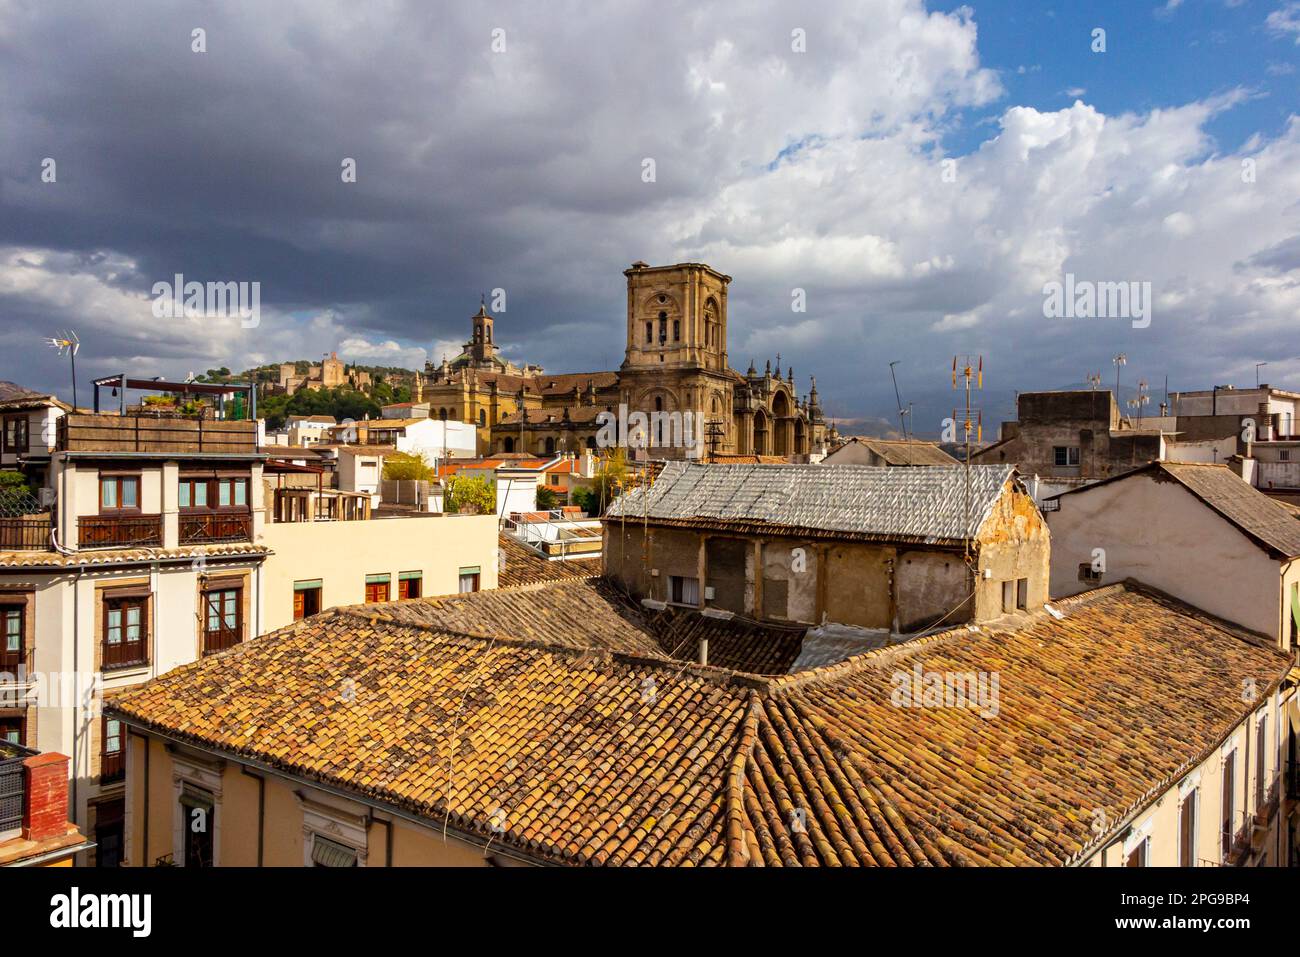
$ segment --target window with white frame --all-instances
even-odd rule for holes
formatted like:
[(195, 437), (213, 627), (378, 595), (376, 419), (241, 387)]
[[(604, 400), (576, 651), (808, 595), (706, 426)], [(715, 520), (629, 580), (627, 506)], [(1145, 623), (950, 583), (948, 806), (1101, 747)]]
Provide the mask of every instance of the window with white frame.
[(344, 799), (313, 792), (310, 796), (299, 793), (298, 798), (303, 811), (303, 833), (304, 865), (310, 867), (366, 867), (368, 844), (366, 815), (361, 807)]
[(1126, 867), (1150, 867), (1151, 834), (1154, 818), (1150, 816), (1144, 823), (1131, 829), (1126, 838), (1123, 847), (1123, 851)]

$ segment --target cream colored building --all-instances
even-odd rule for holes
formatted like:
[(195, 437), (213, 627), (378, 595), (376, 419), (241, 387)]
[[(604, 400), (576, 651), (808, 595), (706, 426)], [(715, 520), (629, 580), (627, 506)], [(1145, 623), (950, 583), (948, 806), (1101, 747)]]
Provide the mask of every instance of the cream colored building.
[(1102, 585), (1135, 578), (1276, 641), (1283, 650), (1295, 650), (1300, 609), (1300, 520), (1223, 465), (1157, 462), (1118, 476), (1055, 496), (1043, 503), (1053, 541), (1051, 594), (1056, 599)]

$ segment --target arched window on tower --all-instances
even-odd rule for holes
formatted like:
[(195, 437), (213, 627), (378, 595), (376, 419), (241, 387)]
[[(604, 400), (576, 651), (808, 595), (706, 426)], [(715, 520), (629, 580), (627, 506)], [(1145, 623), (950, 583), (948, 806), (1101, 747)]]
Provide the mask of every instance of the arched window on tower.
[[(654, 417), (654, 444), (662, 448), (664, 439), (663, 429), (664, 425), (664, 417), (660, 414)], [(663, 398), (657, 395), (654, 402), (654, 411), (657, 413), (663, 413)]]
[(667, 335), (667, 313), (662, 311), (658, 314), (659, 328), (659, 339), (661, 344), (666, 341)]
[(681, 335), (680, 336), (681, 328), (680, 320), (674, 318), (673, 323), (673, 341), (680, 341)]
[(650, 320), (645, 323), (645, 344), (652, 344), (653, 340), (653, 324)]
[(545, 439), (545, 453), (549, 455), (553, 455), (555, 451), (555, 440), (552, 436)]

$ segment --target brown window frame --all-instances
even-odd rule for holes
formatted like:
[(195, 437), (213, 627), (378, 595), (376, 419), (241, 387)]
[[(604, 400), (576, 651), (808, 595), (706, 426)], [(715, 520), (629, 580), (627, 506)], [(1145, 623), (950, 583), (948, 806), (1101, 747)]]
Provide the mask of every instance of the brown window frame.
[(18, 735), (17, 743), (21, 746), (25, 746), (27, 739), (27, 720), (24, 713), (0, 715), (0, 740), (8, 740), (6, 728), (16, 728)]
[(399, 578), (398, 583), (398, 600), (415, 599), (422, 597), (422, 576), (413, 578)]
[[(465, 573), (458, 575), (458, 581), (459, 593), (471, 593), (481, 591), (481, 573), (477, 572)], [(471, 580), (473, 587), (468, 589), (463, 587), (467, 578)]]
[[(101, 473), (99, 477), (98, 495), (99, 499), (99, 515), (136, 515), (142, 513), (142, 502), (143, 488), (142, 473)], [(121, 505), (123, 499), (123, 483), (127, 481), (134, 481), (136, 505), (129, 507)], [(104, 490), (106, 483), (113, 483), (116, 488), (116, 497), (117, 505), (109, 506), (105, 505)]]
[[(317, 586), (310, 588), (295, 588), (293, 602), (293, 620), (298, 621), (320, 612), (322, 599), (322, 586)], [(314, 602), (315, 607), (310, 610), (306, 607)], [(312, 595), (312, 603), (307, 600), (307, 595)]]
[[(101, 670), (107, 671), (145, 665), (149, 663), (150, 596), (137, 594), (117, 595), (107, 592), (102, 595)], [(130, 607), (138, 607), (140, 611), (139, 638), (133, 641), (126, 639), (126, 613)], [(110, 643), (110, 613), (115, 610), (122, 612), (119, 628), (122, 640), (116, 645)], [(137, 656), (127, 655), (127, 647), (138, 644), (139, 652)]]
[[(243, 600), (243, 582), (213, 582), (202, 588), (200, 596), (202, 652), (204, 656), (226, 650), (242, 642), (244, 621)], [(225, 616), (224, 601), (217, 608), (219, 627), (215, 630), (210, 629), (209, 625), (212, 606), (212, 596), (222, 596), (233, 592), (234, 600), (235, 622), (233, 628), (224, 625)], [(234, 636), (233, 641), (227, 640), (232, 631)]]
[[(124, 747), (125, 729), (120, 720), (104, 715), (101, 721), (100, 766), (100, 783), (104, 784), (123, 779), (125, 775), (125, 752)], [(112, 751), (109, 750), (110, 735), (109, 730), (110, 722), (117, 724), (117, 749)]]
[[(8, 415), (3, 418), (2, 434), (0, 436), (3, 452), (7, 453), (20, 454), (30, 451), (30, 422), (28, 416), (24, 415)], [(15, 434), (11, 442), (11, 426), (21, 427), (13, 430)], [(21, 443), (17, 440), (21, 434)]]
[[(0, 598), (0, 671), (15, 673), (26, 661), (27, 627), (27, 606), (25, 602), (4, 601)], [(16, 611), (18, 615), (19, 629), (19, 647), (15, 653), (8, 649), (8, 627), (9, 615)]]
[[(391, 589), (391, 581), (383, 582), (367, 582), (365, 585), (365, 603), (381, 603), (390, 601)], [(380, 589), (382, 589), (382, 597), (380, 597)]]

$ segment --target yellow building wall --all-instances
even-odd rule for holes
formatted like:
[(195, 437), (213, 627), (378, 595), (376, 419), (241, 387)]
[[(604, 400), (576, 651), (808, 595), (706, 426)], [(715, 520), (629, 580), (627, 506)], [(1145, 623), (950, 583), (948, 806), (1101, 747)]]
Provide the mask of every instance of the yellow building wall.
[[(338, 799), (307, 784), (249, 769), (235, 760), (226, 760), (220, 770), (220, 794), (213, 817), (219, 847), (216, 856), (218, 866), (258, 866), (259, 826), (262, 843), (262, 867), (296, 867), (304, 865), (305, 824), (304, 803), (299, 796), (317, 804), (340, 803)], [(180, 848), (174, 847), (176, 794), (173, 759), (163, 739), (134, 732), (128, 742), (126, 839), (127, 851), (126, 866), (152, 866), (159, 858), (169, 855), (179, 865), (183, 860)], [(429, 828), (372, 811), (354, 803), (353, 807), (369, 817), (365, 824), (366, 866), (387, 866), (389, 833), (392, 828), (392, 866), (485, 866), (503, 861), (489, 861), (482, 848), (450, 836), (444, 839), (440, 828), (431, 822)], [(150, 754), (147, 771), (148, 818), (146, 847), (146, 748)], [(259, 776), (264, 787), (262, 812), (259, 820)]]
[(344, 522), (267, 523), (259, 541), (274, 552), (265, 561), (263, 573), (263, 633), (292, 623), (295, 581), (322, 580), (321, 609), (364, 602), (367, 575), (389, 574), (391, 597), (397, 599), (399, 572), (422, 571), (422, 596), (429, 597), (457, 593), (460, 567), (479, 566), (481, 589), (497, 587), (497, 519), (495, 515), (448, 515)]

